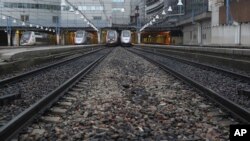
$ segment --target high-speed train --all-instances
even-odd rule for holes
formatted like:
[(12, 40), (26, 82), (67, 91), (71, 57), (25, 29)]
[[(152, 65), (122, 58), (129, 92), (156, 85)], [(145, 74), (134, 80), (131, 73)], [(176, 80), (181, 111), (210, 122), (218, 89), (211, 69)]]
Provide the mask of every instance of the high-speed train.
[(90, 33), (86, 31), (82, 30), (79, 30), (75, 32), (75, 39), (74, 40), (76, 45), (85, 44), (90, 44), (92, 39), (93, 39), (93, 35)]
[(32, 45), (47, 45), (51, 42), (50, 41), (48, 34), (44, 33), (37, 32), (31, 31), (25, 31), (27, 32), (23, 32), (22, 37), (21, 35), (20, 45), (29, 45), (27, 46)]
[(109, 30), (107, 31), (106, 40), (106, 45), (109, 46), (117, 46), (119, 41), (119, 39), (118, 41), (119, 36), (118, 32), (115, 30)]
[(131, 46), (132, 45), (132, 41), (131, 32), (130, 30), (122, 30), (120, 40), (121, 38), (121, 46)]

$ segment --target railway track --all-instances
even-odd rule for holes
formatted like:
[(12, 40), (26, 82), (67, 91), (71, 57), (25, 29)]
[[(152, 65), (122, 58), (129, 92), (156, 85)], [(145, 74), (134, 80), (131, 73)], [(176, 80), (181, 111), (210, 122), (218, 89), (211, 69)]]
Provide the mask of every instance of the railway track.
[(246, 81), (250, 81), (250, 76), (236, 72), (235, 72), (214, 66), (208, 64), (204, 64), (197, 62), (181, 58), (176, 57), (169, 55), (161, 53), (145, 50), (137, 48), (135, 49), (145, 52), (154, 54), (164, 57), (174, 60), (188, 64), (196, 66), (204, 69), (208, 69), (215, 70), (215, 71), (222, 72), (232, 77), (244, 79)]
[(71, 77), (65, 82), (51, 92), (47, 95), (43, 97), (35, 103), (16, 116), (10, 121), (0, 128), (0, 136), (1, 140), (9, 140), (15, 137), (15, 135), (19, 132), (33, 119), (41, 114), (48, 109), (55, 103), (65, 94), (78, 82), (82, 79), (102, 61), (111, 51), (106, 52), (101, 54), (97, 59), (92, 60), (89, 64), (78, 72), (72, 77)]
[[(52, 68), (55, 67), (65, 64), (71, 61), (73, 61), (80, 58), (97, 52), (101, 50), (102, 49), (99, 49), (92, 51), (79, 55), (73, 57), (68, 59), (53, 63), (49, 64), (49, 65), (38, 68), (27, 72), (25, 72), (16, 76), (10, 77), (11, 78), (6, 78), (2, 80), (0, 80), (0, 88), (7, 87), (12, 84), (17, 82), (28, 77), (32, 77), (34, 75), (42, 72)], [(4, 94), (0, 92), (0, 105), (2, 105), (18, 98), (21, 98), (21, 93), (12, 94), (6, 93), (8, 94)]]
[(55, 104), (41, 116), (40, 116), (19, 134), (18, 139), (23, 140), (207, 140), (226, 140), (229, 134), (229, 124), (237, 124), (237, 121), (212, 102), (208, 101), (197, 93), (193, 88), (188, 86), (170, 75), (166, 73), (156, 66), (141, 58), (121, 48), (116, 48), (100, 65), (86, 77), (77, 83)]
[[(206, 97), (210, 98), (210, 99), (218, 104), (225, 109), (234, 116), (239, 119), (245, 123), (250, 123), (250, 114), (249, 107), (250, 107), (248, 94), (249, 84), (250, 80), (248, 76), (246, 76), (232, 72), (209, 66), (189, 61), (160, 54), (155, 54), (152, 52), (148, 52), (130, 49), (130, 51), (144, 58), (154, 64), (158, 66), (164, 70), (187, 83), (187, 84), (191, 85), (204, 93)], [(233, 84), (242, 85), (242, 87), (240, 90)]]
[[(35, 72), (20, 78), (10, 79), (13, 81), (5, 81), (8, 82), (13, 82), (11, 83), (6, 83), (5, 87), (0, 87), (0, 93), (3, 95), (9, 96), (10, 94), (15, 96), (11, 101), (11, 97), (8, 98), (8, 102), (4, 102), (1, 106), (0, 113), (1, 117), (0, 118), (0, 127), (3, 126), (17, 116), (22, 112), (41, 99), (49, 93), (61, 85), (77, 73), (88, 65), (94, 60), (98, 57), (108, 53), (110, 49), (103, 49), (105, 50), (100, 50), (96, 52), (92, 52), (81, 57), (75, 58), (70, 61), (59, 64), (53, 67), (50, 67), (44, 70), (38, 70), (38, 72)], [(19, 97), (18, 100), (14, 98)]]

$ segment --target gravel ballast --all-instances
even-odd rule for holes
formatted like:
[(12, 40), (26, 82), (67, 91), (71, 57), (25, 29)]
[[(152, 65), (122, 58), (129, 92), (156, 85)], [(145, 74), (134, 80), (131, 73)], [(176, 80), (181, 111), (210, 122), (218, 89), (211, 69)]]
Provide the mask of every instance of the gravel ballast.
[(143, 52), (136, 50), (132, 50), (141, 54), (145, 55), (150, 58), (154, 59), (154, 60), (167, 66), (177, 72), (194, 80), (200, 84), (231, 100), (236, 103), (244, 107), (249, 109), (250, 107), (250, 101), (248, 96), (238, 94), (238, 90), (249, 90), (250, 88), (250, 82), (242, 79), (240, 78), (235, 78), (226, 74), (214, 70), (210, 70), (195, 66), (184, 63), (164, 57), (145, 52)]
[[(116, 48), (92, 73), (81, 82), (81, 86), (74, 92), (75, 100), (68, 108), (67, 113), (56, 115), (62, 118), (57, 123), (49, 122), (40, 119), (24, 130), (20, 136), (20, 140), (68, 140), (140, 140), (196, 140), (228, 140), (229, 134), (229, 125), (238, 123), (237, 122), (208, 100), (200, 96), (198, 92), (163, 71), (157, 67), (137, 56), (121, 48)], [(51, 112), (47, 112), (44, 116), (54, 116)]]
[(1, 106), (0, 113), (1, 117), (0, 118), (0, 125), (5, 123), (13, 118), (23, 111), (58, 87), (70, 78), (72, 77), (95, 60), (109, 51), (107, 50), (103, 50), (96, 53), (85, 56), (73, 61), (68, 62), (65, 64), (55, 67), (54, 67), (42, 72), (26, 78), (17, 82), (11, 84), (7, 86), (3, 87), (0, 88), (0, 95), (15, 94), (21, 94), (21, 98), (9, 103), (10, 104), (5, 104)]

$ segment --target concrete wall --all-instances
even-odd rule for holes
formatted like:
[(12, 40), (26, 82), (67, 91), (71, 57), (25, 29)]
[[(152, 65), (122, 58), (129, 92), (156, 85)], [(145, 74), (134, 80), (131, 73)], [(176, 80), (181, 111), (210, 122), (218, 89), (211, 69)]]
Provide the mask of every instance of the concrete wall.
[(183, 27), (183, 44), (187, 45), (191, 45), (198, 44), (198, 38), (197, 40), (198, 30), (198, 26), (194, 24), (195, 25), (188, 25)]
[(203, 44), (201, 45), (206, 45), (211, 44), (211, 22), (210, 21), (206, 21), (202, 23), (201, 24), (202, 32), (201, 37), (201, 41), (199, 41)]
[(250, 44), (250, 24), (248, 23), (249, 24), (233, 25), (230, 26), (226, 25), (216, 26), (212, 27), (212, 44), (227, 45), (240, 45), (238, 44), (249, 46)]
[(249, 23), (247, 24), (242, 24), (241, 27), (241, 44), (244, 45), (248, 45), (249, 47), (250, 43), (250, 24)]
[[(171, 44), (175, 45), (179, 45), (183, 44), (183, 38), (181, 37), (172, 37), (172, 43)], [(174, 41), (174, 42), (173, 43), (173, 41)]]
[(235, 42), (235, 33), (236, 29), (235, 26), (214, 26), (216, 27), (212, 27), (212, 44), (220, 44), (218, 45), (227, 44), (234, 44)]
[(183, 44), (186, 45), (204, 45), (211, 44), (211, 21), (207, 20), (209, 21), (203, 21), (199, 23), (196, 23), (184, 26), (183, 29)]

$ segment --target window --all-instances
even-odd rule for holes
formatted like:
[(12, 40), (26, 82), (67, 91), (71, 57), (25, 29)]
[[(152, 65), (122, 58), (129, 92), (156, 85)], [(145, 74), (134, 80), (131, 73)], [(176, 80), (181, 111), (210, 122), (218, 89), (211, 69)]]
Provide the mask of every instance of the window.
[(100, 16), (93, 16), (93, 20), (102, 20), (102, 17)]
[(88, 6), (87, 5), (86, 10), (90, 10), (89, 11), (92, 9), (90, 8), (92, 7)]
[(123, 8), (113, 8), (112, 11), (115, 12), (124, 12), (126, 10)]
[(198, 38), (197, 37), (194, 33), (193, 38), (194, 39)]
[(110, 37), (114, 37), (115, 36), (115, 32), (114, 31), (110, 31), (109, 33), (108, 31), (108, 36)]
[(53, 24), (54, 23), (58, 23), (59, 19), (59, 17), (57, 16), (53, 16), (52, 19)]
[(23, 8), (23, 7), (22, 3), (18, 3), (18, 8)]
[(40, 4), (24, 3), (18, 3), (8, 2), (4, 2), (3, 7), (10, 8), (18, 8), (33, 9), (41, 9), (52, 10), (56, 10), (60, 11), (61, 10), (61, 6), (57, 5), (54, 5)]
[(27, 3), (23, 3), (22, 5), (24, 6), (22, 7), (27, 9), (28, 7)]
[(91, 11), (89, 10), (94, 11), (99, 11), (103, 10), (103, 6), (78, 6), (78, 9), (82, 11), (88, 11), (86, 10)]
[(121, 36), (126, 37), (130, 37), (130, 32), (128, 31), (123, 31), (122, 33), (123, 35)]
[(94, 10), (96, 9), (95, 6), (91, 6), (91, 10), (95, 11)]
[(21, 15), (21, 21), (27, 22), (28, 20), (29, 22), (29, 15)]
[(101, 10), (99, 11), (103, 10), (103, 7), (102, 6), (96, 6), (96, 10)]
[(203, 34), (202, 38), (205, 39), (206, 39), (206, 34)]
[(120, 3), (125, 1), (123, 0), (112, 0), (112, 2), (118, 2), (116, 3), (120, 2)]

